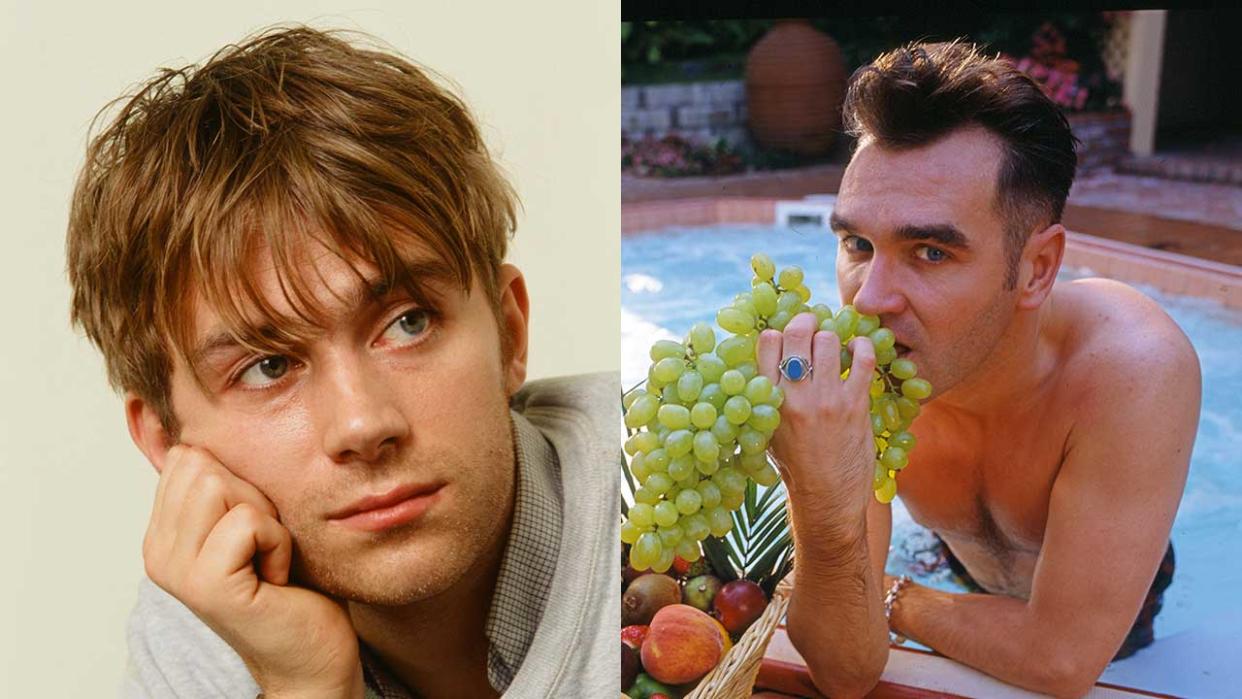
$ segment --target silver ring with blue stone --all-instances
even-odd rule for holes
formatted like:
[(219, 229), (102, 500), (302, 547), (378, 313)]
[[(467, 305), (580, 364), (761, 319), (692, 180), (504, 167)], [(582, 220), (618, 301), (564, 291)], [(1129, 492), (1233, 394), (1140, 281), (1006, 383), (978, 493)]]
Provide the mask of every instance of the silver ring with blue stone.
[(782, 376), (787, 380), (791, 382), (799, 382), (810, 377), (812, 371), (812, 367), (808, 359), (797, 355), (792, 355), (782, 360), (779, 365), (779, 370)]

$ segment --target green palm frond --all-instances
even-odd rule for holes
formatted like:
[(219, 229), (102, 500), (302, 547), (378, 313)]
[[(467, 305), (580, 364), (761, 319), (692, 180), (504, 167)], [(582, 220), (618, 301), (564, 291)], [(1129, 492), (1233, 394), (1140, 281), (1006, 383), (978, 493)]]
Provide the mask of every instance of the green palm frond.
[(770, 596), (778, 583), (789, 573), (793, 566), (792, 543), (786, 511), (783, 483), (764, 489), (749, 481), (742, 507), (733, 513), (734, 529), (723, 538), (710, 537), (703, 542), (704, 550), (713, 568), (725, 579), (745, 578), (757, 583)]

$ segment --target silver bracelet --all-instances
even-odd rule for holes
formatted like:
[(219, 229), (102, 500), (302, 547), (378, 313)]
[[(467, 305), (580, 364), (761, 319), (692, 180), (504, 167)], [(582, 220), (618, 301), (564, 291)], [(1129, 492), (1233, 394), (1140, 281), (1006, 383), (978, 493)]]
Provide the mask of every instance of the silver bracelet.
[(892, 614), (900, 593), (904, 587), (911, 583), (911, 578), (907, 575), (902, 575), (893, 582), (886, 594), (883, 603), (883, 607), (886, 621), (890, 627), (891, 640), (894, 644), (899, 645), (904, 644), (907, 639), (901, 634), (891, 630)]

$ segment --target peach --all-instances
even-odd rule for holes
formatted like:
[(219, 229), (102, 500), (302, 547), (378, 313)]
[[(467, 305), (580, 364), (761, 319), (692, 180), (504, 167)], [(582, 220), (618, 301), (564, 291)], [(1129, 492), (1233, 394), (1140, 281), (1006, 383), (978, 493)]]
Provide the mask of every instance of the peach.
[(649, 631), (641, 649), (643, 668), (656, 680), (669, 684), (682, 684), (698, 681), (718, 664), (725, 651), (724, 641), (727, 637), (719, 623), (707, 614), (689, 605), (675, 604), (661, 608), (653, 617)]

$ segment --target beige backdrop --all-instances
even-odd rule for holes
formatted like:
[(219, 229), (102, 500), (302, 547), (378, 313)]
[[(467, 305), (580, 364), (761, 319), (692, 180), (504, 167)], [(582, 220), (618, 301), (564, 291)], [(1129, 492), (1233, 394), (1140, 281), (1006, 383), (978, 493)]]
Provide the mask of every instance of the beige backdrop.
[(213, 50), (270, 24), (293, 21), (370, 32), (457, 82), (521, 195), (524, 211), (511, 258), (527, 272), (533, 311), (531, 374), (535, 377), (619, 367), (619, 11), (617, 3), (571, 0), (513, 3), (466, 1), (435, 3), (375, 0), (362, 7), (340, 2), (274, 1), (47, 3), (0, 0), (0, 192), (3, 250), (0, 254), (0, 392), (0, 532), (0, 697), (115, 696), (125, 661), (124, 624), (142, 570), (140, 545), (157, 476), (128, 440), (119, 400), (107, 387), (100, 358), (68, 325), (63, 239), (72, 180), (83, 155), (87, 125), (98, 108), (162, 66), (200, 61)]

